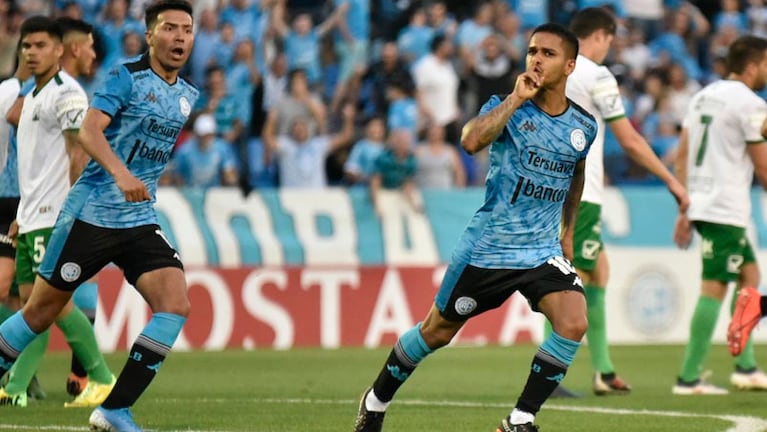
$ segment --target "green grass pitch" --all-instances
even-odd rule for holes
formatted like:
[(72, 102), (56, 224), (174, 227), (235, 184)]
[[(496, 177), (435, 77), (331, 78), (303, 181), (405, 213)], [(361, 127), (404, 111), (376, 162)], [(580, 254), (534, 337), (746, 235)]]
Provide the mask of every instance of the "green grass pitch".
[[(337, 432), (351, 431), (359, 395), (374, 378), (389, 350), (343, 349), (335, 350), (295, 349), (287, 351), (264, 350), (185, 353), (172, 353), (152, 386), (133, 409), (137, 422), (148, 430), (162, 431)], [(583, 394), (580, 399), (549, 400), (536, 420), (543, 432), (645, 431), (755, 432), (767, 426), (767, 392), (733, 392), (727, 396), (672, 396), (670, 392), (682, 355), (682, 346), (619, 347), (612, 350), (617, 370), (635, 387), (632, 395), (621, 397), (595, 397), (590, 390), (590, 361), (587, 348), (581, 350), (565, 381), (566, 386)], [(388, 432), (453, 431), (493, 431), (498, 421), (508, 413), (523, 385), (535, 346), (447, 348), (427, 358), (399, 393), (387, 416), (384, 430)], [(49, 396), (44, 402), (31, 402), (27, 409), (0, 407), (0, 431), (86, 431), (90, 409), (64, 409), (63, 403), (66, 399), (64, 385), (69, 363), (68, 355), (48, 353), (38, 374)], [(726, 387), (733, 364), (723, 345), (712, 347), (708, 365), (714, 372), (712, 382)], [(125, 357), (125, 353), (107, 356), (114, 371), (122, 366)], [(756, 347), (760, 359), (767, 361), (764, 347)]]

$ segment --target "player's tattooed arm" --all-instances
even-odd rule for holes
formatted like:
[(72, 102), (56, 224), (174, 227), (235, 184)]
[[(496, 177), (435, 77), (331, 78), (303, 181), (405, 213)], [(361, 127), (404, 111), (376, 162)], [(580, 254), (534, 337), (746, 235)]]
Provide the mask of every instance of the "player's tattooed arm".
[(573, 259), (573, 237), (577, 211), (581, 198), (584, 187), (585, 177), (585, 159), (581, 159), (576, 164), (571, 184), (563, 206), (562, 219), (561, 241), (563, 252), (566, 258)]
[(473, 154), (483, 149), (492, 143), (501, 133), (503, 129), (513, 114), (525, 100), (512, 93), (508, 96), (497, 106), (490, 111), (486, 113), (473, 118), (463, 127), (461, 139), (461, 143), (463, 147), (469, 154)]

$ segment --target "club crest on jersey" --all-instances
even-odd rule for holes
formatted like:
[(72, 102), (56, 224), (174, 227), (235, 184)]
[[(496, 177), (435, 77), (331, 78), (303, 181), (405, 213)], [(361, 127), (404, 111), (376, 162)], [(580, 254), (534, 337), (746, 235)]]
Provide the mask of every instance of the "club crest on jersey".
[(587, 142), (585, 134), (582, 129), (574, 129), (570, 135), (570, 140), (571, 144), (576, 150), (581, 151), (585, 149)]
[(179, 104), (181, 112), (185, 117), (190, 115), (191, 111), (191, 105), (188, 100), (185, 96), (181, 96), (179, 100)]

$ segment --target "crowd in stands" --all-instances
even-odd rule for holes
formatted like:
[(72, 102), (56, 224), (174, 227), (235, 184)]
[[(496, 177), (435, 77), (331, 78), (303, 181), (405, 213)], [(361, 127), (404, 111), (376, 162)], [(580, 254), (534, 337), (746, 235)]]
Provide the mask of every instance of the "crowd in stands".
[[(500, 0), (471, 2), (452, 0), (194, 0), (196, 43), (185, 74), (203, 93), (179, 142), (164, 184), (197, 186), (238, 185), (246, 190), (270, 187), (317, 187), (370, 184), (393, 189), (407, 184), (427, 188), (453, 188), (483, 184), (487, 152), (469, 157), (459, 146), (461, 127), (493, 93), (508, 94), (518, 73), (523, 70), (529, 31), (543, 22), (554, 21), (567, 25), (570, 16), (581, 7), (598, 6), (610, 7), (621, 21), (607, 64), (619, 80), (629, 118), (663, 160), (671, 164), (687, 102), (698, 89), (725, 74), (725, 57), (729, 44), (744, 32), (767, 36), (767, 7), (762, 0)], [(95, 25), (100, 66), (84, 85), (91, 93), (114, 66), (145, 51), (143, 11), (150, 0), (0, 0), (0, 77), (12, 74), (20, 22), (27, 16), (38, 14), (65, 15), (83, 19)], [(609, 130), (605, 145), (607, 177), (612, 184), (651, 183), (658, 181), (625, 158)]]

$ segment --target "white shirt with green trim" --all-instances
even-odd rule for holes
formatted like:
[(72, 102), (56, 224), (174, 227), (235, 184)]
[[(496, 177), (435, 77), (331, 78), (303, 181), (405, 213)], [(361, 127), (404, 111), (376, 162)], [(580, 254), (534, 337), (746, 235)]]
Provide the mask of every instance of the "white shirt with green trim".
[(767, 116), (767, 103), (740, 81), (722, 80), (710, 84), (694, 95), (688, 108), (683, 126), (688, 132), (687, 184), (691, 202), (688, 212), (689, 219), (715, 223), (746, 227), (751, 217), (751, 204), (750, 193), (754, 171), (753, 164), (747, 152), (747, 145), (754, 144), (763, 145), (765, 140), (761, 134), (761, 127)]
[(617, 81), (607, 67), (599, 65), (583, 55), (577, 57), (575, 70), (568, 78), (566, 88), (566, 96), (589, 112), (596, 118), (598, 125), (598, 134), (592, 145), (586, 160), (585, 177), (585, 184), (582, 196), (582, 201), (602, 205), (604, 186), (604, 174), (603, 153), (606, 123), (625, 116), (625, 112)]
[(63, 131), (75, 131), (79, 129), (88, 107), (87, 95), (78, 82), (62, 70), (41, 87), (37, 87), (25, 97), (17, 132), (20, 202), (17, 213), (17, 219), (20, 234), (40, 229), (53, 227), (70, 187), (69, 178), (69, 161)]

